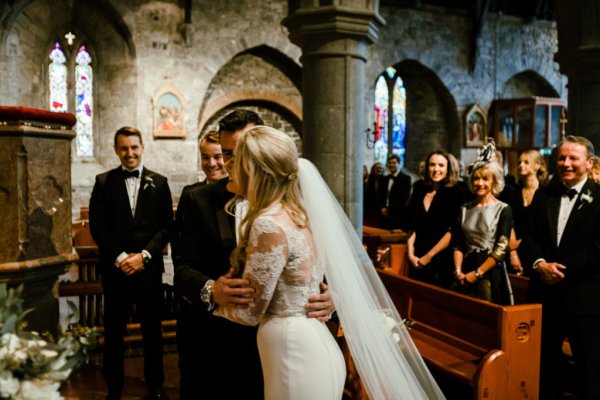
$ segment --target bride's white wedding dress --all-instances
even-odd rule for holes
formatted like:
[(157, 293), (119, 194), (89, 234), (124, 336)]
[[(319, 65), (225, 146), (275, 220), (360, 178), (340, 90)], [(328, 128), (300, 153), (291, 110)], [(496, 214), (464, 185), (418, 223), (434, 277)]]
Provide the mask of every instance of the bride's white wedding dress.
[(246, 255), (244, 278), (249, 279), (255, 290), (255, 301), (248, 309), (230, 308), (219, 308), (215, 313), (238, 323), (255, 326), (260, 323), (257, 339), (265, 383), (265, 398), (275, 400), (295, 399), (328, 400), (341, 399), (346, 372), (344, 360), (338, 345), (325, 325), (314, 318), (306, 318), (305, 305), (309, 296), (320, 292), (319, 285), (323, 280), (324, 270), (317, 262), (313, 237), (309, 229), (297, 227), (283, 208), (278, 205), (269, 209), (255, 220), (251, 228)]

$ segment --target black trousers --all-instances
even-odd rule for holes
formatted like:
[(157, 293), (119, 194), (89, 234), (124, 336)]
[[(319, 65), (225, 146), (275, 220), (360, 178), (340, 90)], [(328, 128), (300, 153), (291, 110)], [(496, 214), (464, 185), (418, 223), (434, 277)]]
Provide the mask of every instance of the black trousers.
[(106, 274), (102, 277), (104, 293), (104, 317), (105, 339), (103, 358), (103, 371), (110, 398), (121, 398), (124, 382), (124, 354), (125, 350), (124, 337), (126, 333), (126, 326), (133, 309), (135, 309), (136, 318), (141, 324), (143, 341), (144, 363), (144, 378), (149, 389), (161, 387), (164, 381), (163, 360), (163, 351), (161, 329), (161, 317), (163, 298), (161, 283), (161, 274), (146, 270), (127, 278), (117, 269), (116, 273)]
[(565, 377), (565, 358), (562, 352), (563, 339), (568, 338), (574, 358), (576, 379), (575, 385), (580, 399), (590, 400), (595, 399), (600, 399), (600, 315), (575, 315), (571, 313), (561, 304), (543, 304), (542, 317), (542, 338), (540, 384), (540, 400), (546, 400), (561, 399), (561, 383)]
[(180, 377), (180, 400), (216, 399), (223, 400), (260, 400), (264, 398), (262, 372), (256, 339), (257, 328), (240, 325), (209, 313), (204, 304), (182, 306), (177, 321), (177, 337)]

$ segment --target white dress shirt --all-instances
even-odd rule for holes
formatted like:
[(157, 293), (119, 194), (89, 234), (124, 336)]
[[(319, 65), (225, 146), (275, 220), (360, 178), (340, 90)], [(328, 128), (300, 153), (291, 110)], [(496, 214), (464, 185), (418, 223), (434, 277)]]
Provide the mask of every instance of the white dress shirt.
[(581, 191), (587, 180), (587, 177), (580, 182), (571, 188), (577, 191), (577, 195), (575, 195), (571, 200), (566, 194), (561, 197), (558, 220), (557, 231), (557, 246), (560, 244), (565, 227), (567, 222)]

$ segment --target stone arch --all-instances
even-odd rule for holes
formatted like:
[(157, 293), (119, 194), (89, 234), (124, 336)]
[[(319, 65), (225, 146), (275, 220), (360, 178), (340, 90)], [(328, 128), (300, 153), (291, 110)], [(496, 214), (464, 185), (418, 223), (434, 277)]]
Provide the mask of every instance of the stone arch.
[(298, 138), (300, 138), (302, 114), (302, 97), (300, 92), (301, 82), (301, 68), (292, 60), (284, 54), (273, 48), (265, 45), (261, 45), (238, 53), (216, 73), (208, 86), (198, 118), (198, 128), (201, 133), (213, 125), (215, 117), (220, 111), (239, 104), (259, 106), (271, 111), (279, 116), (273, 121), (263, 118), (267, 122), (278, 123), (282, 121), (286, 121), (285, 125), (294, 131)]
[(555, 89), (546, 79), (535, 71), (531, 70), (527, 70), (518, 73), (509, 78), (503, 85), (498, 97), (502, 99), (519, 98), (536, 96), (543, 97), (561, 97)]
[(425, 158), (427, 154), (433, 150), (442, 149), (449, 151), (455, 154), (459, 154), (462, 143), (461, 126), (456, 110), (457, 109), (455, 100), (445, 85), (433, 71), (416, 60), (405, 60), (393, 65), (404, 82), (407, 97), (406, 118), (406, 129), (405, 144), (406, 152), (405, 165), (409, 170), (418, 171), (419, 161)]

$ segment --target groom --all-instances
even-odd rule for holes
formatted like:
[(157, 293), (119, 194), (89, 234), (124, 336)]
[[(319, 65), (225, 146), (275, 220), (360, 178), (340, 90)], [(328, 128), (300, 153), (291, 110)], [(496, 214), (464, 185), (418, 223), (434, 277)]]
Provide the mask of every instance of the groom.
[[(183, 299), (177, 326), (177, 334), (180, 375), (180, 396), (181, 400), (206, 398), (225, 399), (263, 399), (263, 381), (256, 341), (257, 328), (239, 325), (222, 318), (213, 316), (211, 312), (217, 305), (235, 304), (242, 307), (251, 302), (252, 291), (247, 280), (232, 278), (229, 257), (236, 244), (236, 220), (224, 210), (226, 202), (234, 196), (226, 190), (227, 178), (212, 184), (187, 189), (182, 193), (177, 212), (178, 227), (173, 242), (173, 257), (175, 272), (175, 289)], [(226, 166), (232, 157), (237, 140), (247, 129), (264, 123), (255, 112), (244, 110), (235, 110), (219, 121), (220, 141)], [(329, 291), (312, 297), (307, 307), (310, 311), (307, 316), (326, 320), (333, 307)]]
[(521, 248), (526, 262), (523, 266), (532, 266), (529, 294), (529, 301), (543, 304), (540, 399), (558, 399), (560, 395), (562, 345), (565, 338), (569, 339), (574, 358), (581, 399), (600, 399), (600, 208), (600, 186), (587, 178), (594, 154), (593, 145), (583, 137), (567, 136), (558, 148), (557, 172), (560, 179), (537, 192), (531, 206), (530, 226)]

